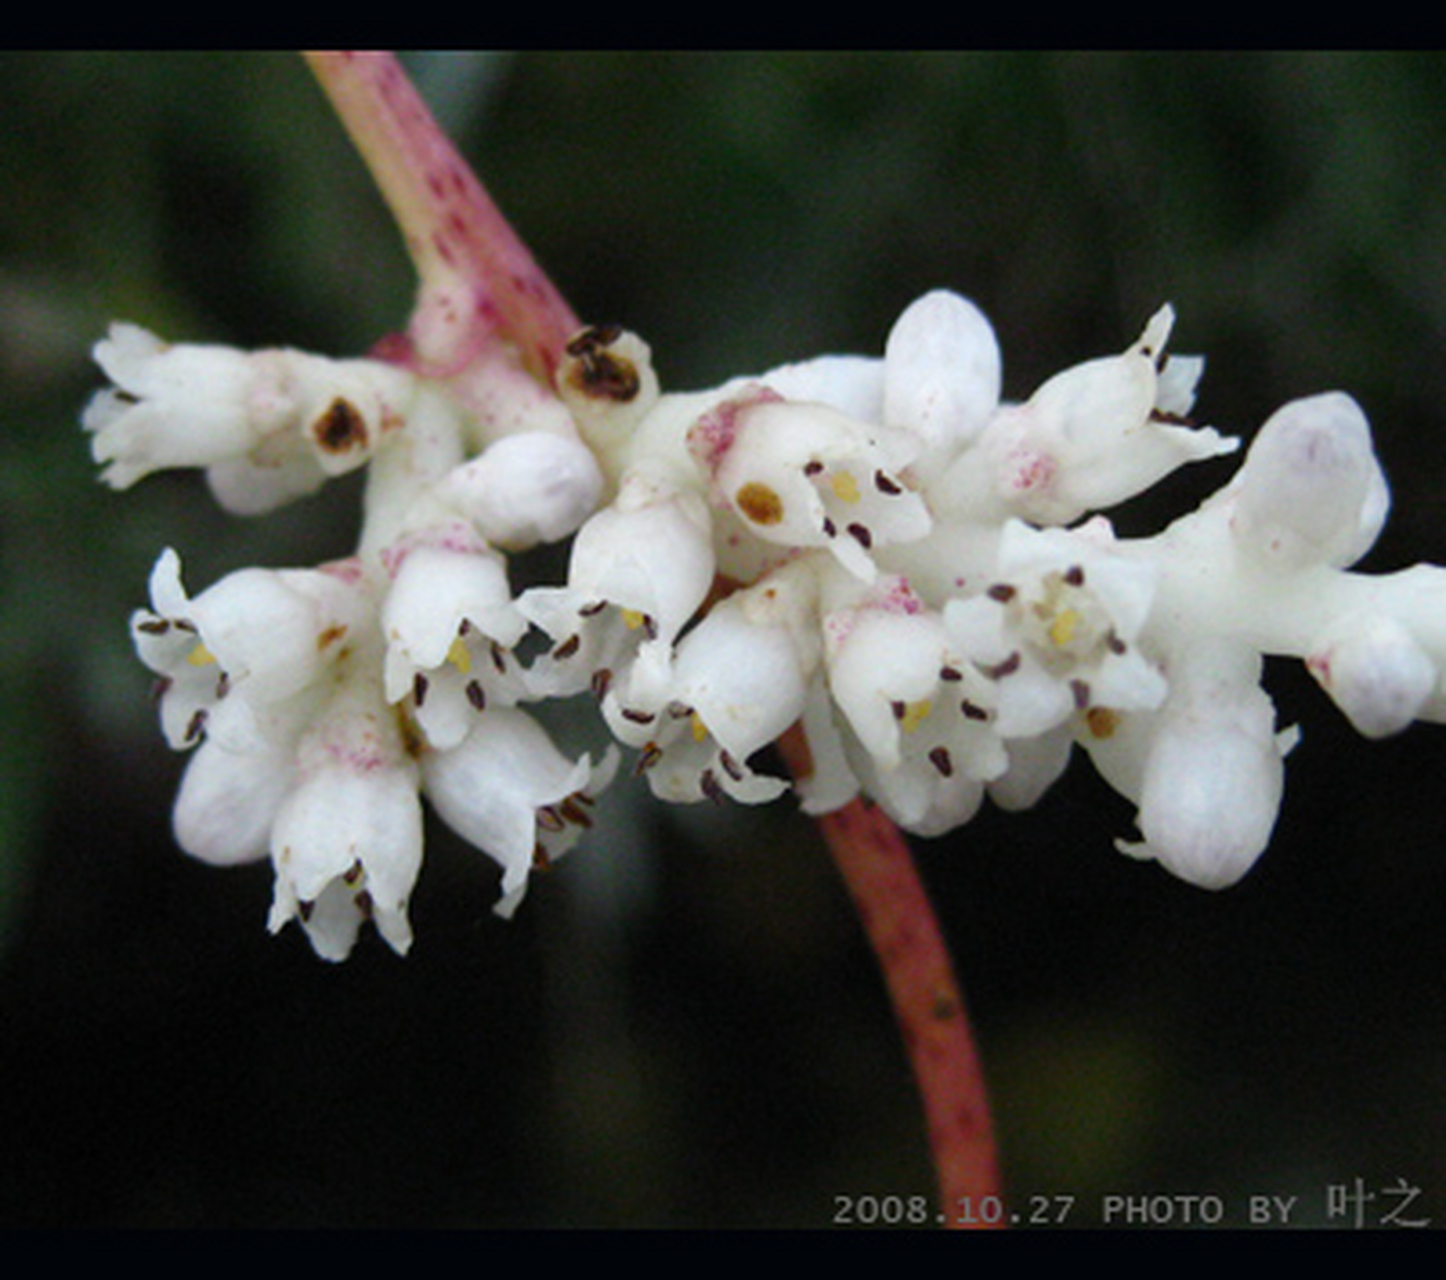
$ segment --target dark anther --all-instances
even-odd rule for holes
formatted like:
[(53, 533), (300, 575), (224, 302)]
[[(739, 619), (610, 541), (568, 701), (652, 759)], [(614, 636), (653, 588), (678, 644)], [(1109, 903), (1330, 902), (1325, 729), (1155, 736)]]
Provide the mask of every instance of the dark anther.
[(996, 680), (1004, 678), (1016, 672), (1020, 667), (1022, 659), (1019, 652), (1015, 651), (1003, 660), (991, 667), (983, 668), (984, 675)]
[(700, 778), (700, 787), (703, 794), (706, 798), (716, 803), (721, 802), (724, 797), (724, 792), (711, 768), (704, 768)]
[(614, 324), (588, 328), (569, 341), (564, 350), (577, 362), (567, 377), (578, 390), (589, 396), (627, 402), (635, 398), (641, 387), (641, 379), (633, 363), (607, 349), (622, 336), (622, 329)]

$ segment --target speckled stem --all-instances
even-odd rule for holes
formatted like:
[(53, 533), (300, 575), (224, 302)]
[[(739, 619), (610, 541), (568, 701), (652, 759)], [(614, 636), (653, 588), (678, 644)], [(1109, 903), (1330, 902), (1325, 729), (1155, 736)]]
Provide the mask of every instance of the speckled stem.
[(386, 51), (317, 51), (304, 54), (391, 210), (418, 275), (419, 291), (403, 358), (421, 370), (445, 376), (461, 370), (488, 344), (504, 340), (514, 344), (530, 373), (549, 380), (565, 341), (582, 326), (438, 124), (396, 58)]
[[(880, 966), (923, 1103), (938, 1190), (939, 1223), (951, 1227), (1003, 1225), (997, 1210), (1002, 1193), (988, 1092), (967, 1009), (948, 952), (904, 834), (880, 808), (859, 800), (818, 819), (820, 830), (849, 891)], [(785, 759), (797, 775), (810, 769), (806, 746), (795, 731), (780, 743)]]
[[(581, 326), (438, 126), (393, 56), (370, 52), (313, 52), (306, 56), (378, 184), (405, 238), (420, 281), (417, 308), (408, 329), (409, 362), (420, 368), (457, 375), (490, 343), (512, 341), (533, 373), (549, 379), (565, 343)], [(932, 909), (903, 834), (879, 809), (857, 802), (820, 819), (820, 826), (877, 955), (922, 1098), (938, 1182), (940, 1220), (954, 1226), (980, 1217), (979, 1206), (1000, 1191), (988, 1097), (966, 1009)], [(781, 744), (796, 771), (808, 768), (806, 748), (796, 733)]]

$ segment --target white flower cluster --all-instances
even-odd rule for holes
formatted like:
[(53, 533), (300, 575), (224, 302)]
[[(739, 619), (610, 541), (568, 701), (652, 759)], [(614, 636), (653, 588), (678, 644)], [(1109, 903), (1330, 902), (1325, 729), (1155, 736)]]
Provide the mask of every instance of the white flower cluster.
[(175, 836), (186, 852), (219, 866), (269, 858), (276, 872), (271, 928), (299, 919), (319, 955), (334, 960), (349, 955), (365, 918), (399, 952), (411, 946), (408, 907), (423, 853), (423, 796), (446, 823), (502, 865), (500, 912), (510, 914), (525, 891), (530, 871), (563, 855), (591, 823), (589, 808), (617, 767), (615, 748), (598, 761), (564, 756), (525, 705), (535, 699), (514, 649), (529, 627), (514, 598), (502, 550), (569, 534), (596, 502), (603, 477), (553, 398), (500, 368), (485, 389), (453, 392), (375, 360), (334, 361), (290, 351), (247, 352), (163, 342), (132, 326), (116, 326), (95, 354), (114, 385), (94, 397), (83, 419), (109, 482), (122, 487), (159, 468), (202, 466), (222, 506), (237, 513), (263, 512), (355, 466), (368, 465), (364, 527), (356, 555), (311, 569), (239, 569), (193, 597), (184, 590), (177, 553), (166, 550), (151, 573), (150, 608), (137, 611), (130, 624), (139, 656), (156, 675), (162, 727), (171, 746), (192, 752), (174, 811)]
[[(1294, 730), (1280, 727), (1260, 679), (1264, 654), (1298, 656), (1360, 731), (1374, 737), (1445, 715), (1446, 577), (1433, 565), (1375, 577), (1351, 570), (1383, 524), (1389, 498), (1362, 410), (1339, 392), (1290, 402), (1258, 429), (1230, 483), (1153, 537), (1119, 537), (1105, 513), (1186, 463), (1237, 451), (1241, 442), (1190, 422), (1203, 361), (1167, 353), (1174, 313), (1163, 307), (1126, 351), (1065, 369), (1018, 403), (1003, 400), (1000, 350), (988, 320), (960, 295), (938, 290), (919, 299), (894, 323), (881, 356), (826, 356), (692, 394), (662, 391), (645, 342), (620, 328), (588, 328), (568, 345), (553, 388), (542, 388), (501, 361), (445, 386), (381, 362), (165, 344), (135, 327), (117, 326), (96, 355), (113, 384), (86, 410), (96, 455), (117, 487), (164, 467), (201, 467), (228, 510), (260, 513), (352, 467), (368, 466), (364, 531), (352, 559), (307, 570), (243, 569), (188, 598), (174, 553), (163, 554), (132, 628), (141, 658), (160, 676), (162, 724), (171, 746), (194, 750), (175, 810), (178, 841), (195, 856), (221, 864), (269, 857), (277, 874), (272, 928), (299, 918), (322, 956), (346, 956), (365, 917), (400, 951), (411, 942), (406, 906), (421, 864), (421, 801), (503, 866), (502, 912), (515, 908), (533, 868), (572, 847), (625, 747), (659, 799), (769, 801), (793, 786), (810, 814), (868, 796), (909, 832), (936, 836), (969, 820), (987, 797), (1007, 809), (1033, 805), (1080, 748), (1138, 811), (1138, 838), (1118, 845), (1206, 888), (1237, 882), (1268, 843)], [(598, 763), (562, 754), (526, 706), (589, 694), (616, 743)], [(566, 583), (511, 587), (506, 551), (573, 536)], [(811, 767), (792, 781), (769, 771), (764, 749), (796, 726)], [(516, 648), (531, 633), (551, 646), (528, 662)]]

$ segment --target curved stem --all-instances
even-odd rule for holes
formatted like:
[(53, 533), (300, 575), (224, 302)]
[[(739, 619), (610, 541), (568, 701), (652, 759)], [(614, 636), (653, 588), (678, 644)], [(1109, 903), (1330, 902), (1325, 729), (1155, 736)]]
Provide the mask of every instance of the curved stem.
[[(495, 343), (512, 342), (530, 371), (549, 381), (565, 343), (581, 326), (440, 128), (393, 56), (385, 53), (316, 52), (305, 55), (393, 211), (419, 277), (419, 297), (407, 331), (409, 362), (428, 370), (455, 374)], [(952, 1225), (994, 1214), (963, 1215), (959, 1209), (1000, 1191), (988, 1097), (966, 1008), (932, 909), (902, 832), (877, 808), (857, 802), (818, 820), (880, 965), (922, 1097), (944, 1219)], [(796, 732), (779, 744), (798, 775), (809, 769), (806, 745)]]
[(940, 1196), (940, 1210), (950, 1224), (997, 1219), (981, 1204), (1000, 1193), (996, 1151), (986, 1085), (966, 1007), (928, 901), (903, 836), (882, 811), (858, 801), (820, 819), (821, 830), (848, 887), (883, 973), (924, 1105)]
[(317, 51), (304, 54), (391, 210), (419, 278), (419, 295), (407, 333), (411, 359), (427, 370), (445, 374), (462, 367), (489, 343), (513, 342), (529, 372), (548, 382), (565, 341), (581, 327), (577, 318), (440, 127), (396, 58), (385, 51)]
[[(997, 1154), (986, 1083), (965, 1002), (935, 916), (904, 834), (879, 807), (857, 800), (816, 820), (849, 891), (882, 972), (922, 1100), (939, 1194), (939, 1210), (947, 1226), (996, 1225), (1000, 1217), (984, 1201), (1001, 1195)], [(809, 768), (806, 747), (795, 732), (780, 744), (785, 758), (797, 774)]]

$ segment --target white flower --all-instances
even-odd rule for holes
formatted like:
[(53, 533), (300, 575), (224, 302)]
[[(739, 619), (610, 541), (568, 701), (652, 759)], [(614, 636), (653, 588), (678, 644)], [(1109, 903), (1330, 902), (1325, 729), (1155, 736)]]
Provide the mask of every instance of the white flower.
[(1172, 658), (1170, 696), (1160, 711), (1132, 716), (1130, 729), (1095, 750), (1096, 762), (1120, 791), (1138, 803), (1139, 842), (1118, 842), (1118, 848), (1136, 858), (1154, 859), (1180, 879), (1215, 890), (1234, 884), (1248, 872), (1267, 845), (1277, 817), (1284, 783), (1283, 759), (1295, 735), (1276, 731), (1273, 704), (1259, 684), (1261, 656), (1241, 642), (1206, 638), (1184, 648)]
[(1167, 357), (1164, 348), (1174, 321), (1173, 311), (1166, 306), (1154, 315), (1139, 340), (1122, 354), (1086, 361), (1048, 379), (1022, 404), (1003, 406), (943, 483), (944, 499), (955, 506), (995, 507), (1040, 524), (1065, 524), (1088, 512), (1108, 508), (1144, 490), (1185, 463), (1233, 451), (1239, 443), (1210, 429), (1185, 425), (1202, 363), (1195, 357)]
[(918, 455), (920, 444), (915, 434), (860, 422), (824, 404), (787, 401), (762, 386), (714, 407), (695, 422), (687, 439), (717, 498), (753, 537), (778, 548), (827, 548), (851, 571), (865, 578), (873, 576), (872, 548), (918, 540), (932, 527), (928, 507), (903, 477), (903, 471)]
[[(168, 549), (159, 557), (150, 577), (151, 607), (135, 612), (130, 625), (139, 658), (159, 676), (158, 691), (163, 732), (169, 744), (177, 749), (199, 741), (218, 702), (225, 697), (258, 711), (292, 697), (312, 683), (325, 665), (334, 660), (365, 609), (345, 564), (311, 570), (240, 569), (225, 577), (192, 600), (181, 582), (179, 555)], [(239, 714), (231, 719), (238, 731), (242, 728)]]
[(934, 290), (914, 302), (901, 315), (889, 333), (885, 347), (882, 422), (917, 433), (925, 446), (916, 468), (926, 472), (973, 443), (995, 413), (1001, 395), (1002, 361), (997, 339), (988, 320), (972, 302), (948, 290)]
[(329, 477), (362, 466), (404, 419), (415, 387), (410, 373), (366, 359), (335, 361), (287, 349), (245, 352), (221, 345), (169, 344), (138, 325), (116, 324), (94, 350), (95, 358), (114, 385), (95, 394), (81, 418), (106, 482), (125, 489), (155, 471), (177, 468), (204, 468), (217, 496), (228, 509), (245, 514), (259, 513), (317, 488)]
[(270, 852), (276, 875), (275, 894), (268, 925), (274, 933), (298, 918), (320, 957), (340, 961), (350, 954), (363, 920), (371, 920), (393, 950), (405, 954), (413, 939), (406, 908), (422, 862), (423, 824), (416, 762), (407, 754), (398, 723), (378, 698), (360, 697), (329, 711), (301, 740), (294, 762), (293, 783), (276, 811), (270, 835)]
[(904, 580), (890, 575), (827, 608), (821, 621), (828, 685), (843, 728), (842, 751), (865, 788), (902, 827), (920, 834), (938, 834), (972, 817), (984, 795), (984, 782), (1003, 773), (1008, 761), (995, 727), (992, 683), (953, 652), (942, 617), (923, 603)]
[(543, 431), (525, 431), (498, 439), (477, 456), (455, 468), (436, 487), (435, 498), (463, 515), (490, 544), (507, 551), (516, 551), (559, 540), (573, 533), (596, 508), (603, 490), (603, 475), (593, 454), (579, 439)]
[(786, 790), (786, 782), (754, 771), (751, 757), (773, 742), (802, 716), (818, 661), (818, 637), (812, 625), (815, 589), (811, 566), (802, 562), (778, 571), (718, 603), (683, 637), (646, 689), (635, 679), (626, 690), (613, 685), (602, 700), (603, 715), (617, 738), (641, 750), (638, 765), (658, 797), (684, 803), (728, 795), (747, 804), (771, 800)]
[(1166, 694), (1165, 679), (1136, 643), (1150, 613), (1155, 578), (1150, 564), (1115, 552), (1112, 532), (1102, 517), (1079, 529), (1036, 529), (1015, 520), (1006, 524), (999, 546), (996, 582), (980, 594), (946, 603), (943, 613), (954, 647), (994, 681), (998, 731), (1007, 738), (1032, 737), (1055, 728), (1073, 715), (1099, 706), (1119, 710), (1157, 706)]
[(1421, 647), (1404, 623), (1388, 615), (1345, 617), (1320, 639), (1305, 658), (1306, 667), (1361, 734), (1373, 738), (1385, 737), (1403, 730), (1422, 714), (1437, 694), (1439, 683), (1438, 663)]
[(566, 587), (534, 587), (518, 599), (521, 612), (556, 641), (551, 651), (536, 662), (530, 672), (532, 689), (552, 697), (590, 689), (599, 696), (666, 666), (672, 642), (697, 613), (714, 584), (715, 562), (709, 527), (700, 504), (675, 491), (637, 480), (626, 482), (613, 503), (590, 517), (572, 541)]
[(513, 705), (525, 694), (523, 674), (512, 651), (529, 626), (512, 597), (505, 560), (465, 524), (434, 527), (390, 547), (384, 558), (392, 577), (381, 607), (380, 622), (386, 644), (384, 686), (388, 703), (408, 702), (411, 713), (431, 746), (452, 747), (464, 737), (476, 716), (490, 706)]
[(510, 917), (525, 894), (531, 871), (550, 865), (570, 849), (592, 822), (590, 811), (598, 792), (610, 782), (618, 763), (615, 749), (610, 749), (595, 767), (586, 754), (574, 762), (560, 753), (544, 730), (531, 716), (517, 708), (502, 708), (477, 723), (462, 742), (450, 750), (422, 753), (422, 781), (429, 801), (450, 828), (494, 859), (502, 868), (501, 896), (495, 910)]
[(1234, 480), (1219, 499), (1232, 504), (1231, 529), (1239, 544), (1272, 568), (1295, 569), (1314, 563), (1345, 567), (1356, 562), (1373, 545), (1389, 510), (1389, 489), (1373, 448), (1369, 425), (1358, 404), (1344, 393), (1327, 393), (1290, 402), (1274, 413), (1258, 431)]

